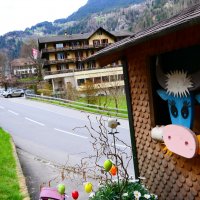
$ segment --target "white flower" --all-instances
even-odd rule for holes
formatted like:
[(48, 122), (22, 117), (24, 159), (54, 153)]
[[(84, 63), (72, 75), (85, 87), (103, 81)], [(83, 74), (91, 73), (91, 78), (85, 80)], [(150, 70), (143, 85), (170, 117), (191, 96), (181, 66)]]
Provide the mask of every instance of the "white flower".
[(134, 191), (134, 195), (137, 200), (139, 200), (140, 196), (141, 198), (141, 193), (138, 191)]
[(156, 199), (158, 199), (158, 196), (154, 194), (151, 194), (153, 198), (154, 197)]
[(96, 193), (92, 192), (91, 193), (89, 196), (89, 198), (91, 198), (95, 196), (95, 194)]
[(125, 197), (128, 196), (128, 193), (125, 193), (121, 196)]
[(146, 199), (150, 199), (151, 196), (149, 194), (145, 194), (144, 196)]

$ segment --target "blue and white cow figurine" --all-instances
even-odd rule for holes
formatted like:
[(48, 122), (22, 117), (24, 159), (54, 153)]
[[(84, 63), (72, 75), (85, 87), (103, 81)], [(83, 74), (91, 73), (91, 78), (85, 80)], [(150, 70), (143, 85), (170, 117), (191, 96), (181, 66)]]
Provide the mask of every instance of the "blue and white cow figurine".
[(170, 71), (168, 74), (165, 74), (161, 68), (159, 58), (157, 58), (156, 65), (156, 76), (159, 83), (163, 89), (157, 90), (158, 95), (164, 100), (168, 102), (168, 109), (170, 116), (171, 120), (171, 124), (164, 126), (160, 128), (156, 127), (152, 129), (151, 134), (153, 139), (161, 140), (162, 137), (165, 144), (169, 150), (177, 154), (187, 158), (191, 158), (198, 154), (200, 148), (200, 144), (198, 138), (195, 133), (191, 130), (194, 116), (194, 109), (195, 97), (200, 104), (200, 94), (194, 96), (193, 91), (200, 88), (200, 71), (197, 73), (189, 75), (187, 71), (181, 70)]

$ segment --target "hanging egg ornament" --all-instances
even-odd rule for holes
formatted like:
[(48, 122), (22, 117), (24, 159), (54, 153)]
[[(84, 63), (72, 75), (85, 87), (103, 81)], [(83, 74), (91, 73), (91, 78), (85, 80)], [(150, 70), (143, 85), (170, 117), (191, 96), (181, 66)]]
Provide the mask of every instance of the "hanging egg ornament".
[(112, 163), (109, 159), (105, 161), (104, 164), (104, 168), (106, 172), (109, 172), (113, 164)]
[(117, 170), (118, 170), (116, 166), (114, 165), (113, 165), (110, 170), (110, 174), (113, 176), (115, 176), (117, 174)]
[(88, 182), (86, 183), (84, 188), (87, 193), (90, 193), (92, 191), (93, 187), (92, 183)]
[(57, 186), (57, 190), (59, 194), (63, 195), (65, 192), (65, 185), (64, 184), (60, 184)]
[(74, 200), (78, 199), (79, 195), (78, 191), (74, 190), (72, 193), (72, 197)]

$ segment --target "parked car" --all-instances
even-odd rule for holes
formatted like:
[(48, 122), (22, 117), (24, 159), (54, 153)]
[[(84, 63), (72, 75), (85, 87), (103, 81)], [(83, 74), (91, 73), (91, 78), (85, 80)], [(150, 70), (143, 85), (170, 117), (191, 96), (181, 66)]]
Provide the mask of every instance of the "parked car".
[(16, 97), (20, 97), (24, 96), (24, 90), (22, 89), (10, 89), (12, 90), (8, 90), (3, 93), (3, 96), (6, 98)]
[(4, 91), (3, 89), (0, 89), (0, 96), (2, 96)]

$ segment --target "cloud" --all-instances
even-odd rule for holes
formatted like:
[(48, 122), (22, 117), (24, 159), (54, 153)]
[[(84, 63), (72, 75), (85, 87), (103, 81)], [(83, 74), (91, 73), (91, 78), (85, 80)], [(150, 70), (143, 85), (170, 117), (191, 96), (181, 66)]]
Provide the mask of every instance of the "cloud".
[(61, 18), (65, 18), (77, 10), (87, 2), (87, 0), (33, 0), (5, 0), (7, 1), (2, 1), (0, 5), (0, 17), (1, 21), (0, 26), (0, 35), (1, 35), (10, 31), (20, 30), (24, 30), (25, 28), (30, 27), (38, 23), (45, 21), (49, 21), (51, 22), (57, 19)]

